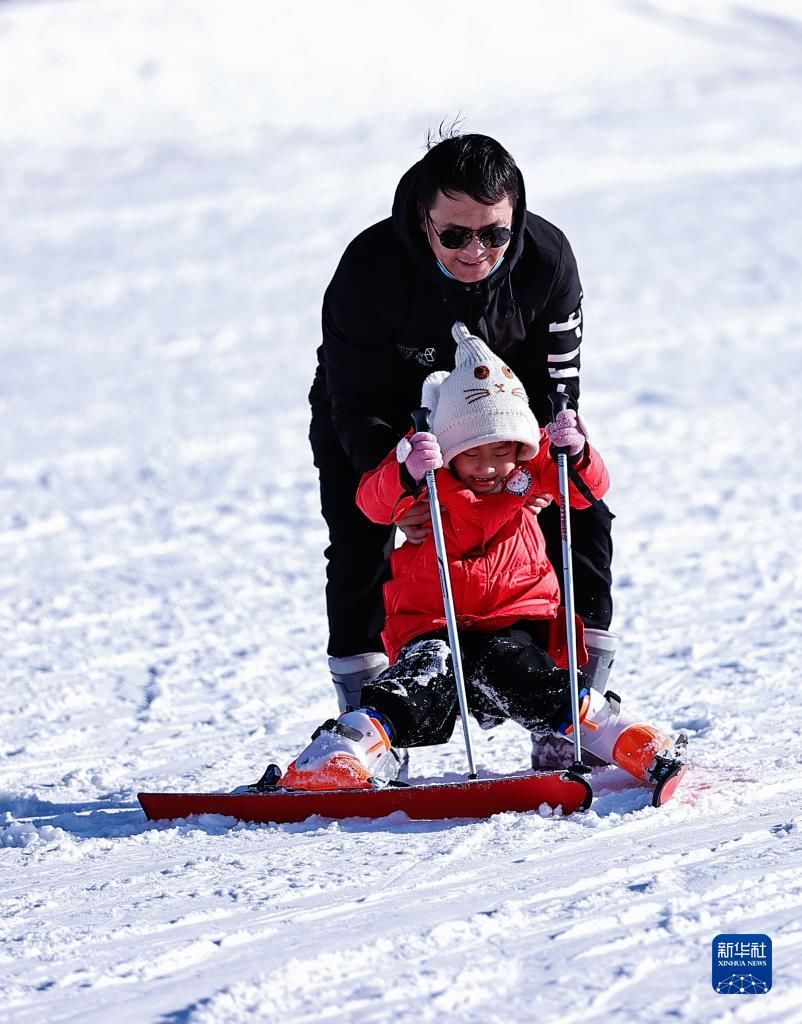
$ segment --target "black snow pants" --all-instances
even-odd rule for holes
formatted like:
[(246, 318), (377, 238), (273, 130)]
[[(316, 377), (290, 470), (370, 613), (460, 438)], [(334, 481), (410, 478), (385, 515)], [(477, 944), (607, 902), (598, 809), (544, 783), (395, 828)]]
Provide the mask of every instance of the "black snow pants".
[[(530, 730), (548, 731), (570, 721), (570, 679), (567, 670), (559, 669), (539, 644), (545, 640), (542, 624), (523, 620), (508, 628), (490, 633), (472, 630), (460, 631), (463, 665), (469, 709), (481, 726), (486, 728), (510, 719)], [(397, 747), (410, 747), (446, 743), (451, 736), (459, 709), (450, 650), (445, 635), (439, 633), (417, 639), (406, 646), (396, 662), (362, 689), (362, 703), (379, 711), (389, 719), (393, 728), (393, 744)]]
[[(355, 497), (359, 477), (344, 452), (325, 410), (315, 409), (310, 434), (315, 464), (319, 471), (322, 512), (329, 531), (329, 545), (326, 549), (327, 571), (326, 599), (329, 627), (328, 654), (337, 658), (384, 649), (380, 635), (384, 624), (382, 585), (389, 577), (388, 559), (393, 547), (394, 528), (373, 524), (356, 506)], [(607, 629), (612, 619), (611, 577), (612, 542), (610, 517), (592, 505), (584, 510), (571, 510), (572, 552), (576, 611), (588, 627)], [(556, 503), (539, 513), (539, 522), (545, 536), (548, 553), (562, 586), (559, 510)]]

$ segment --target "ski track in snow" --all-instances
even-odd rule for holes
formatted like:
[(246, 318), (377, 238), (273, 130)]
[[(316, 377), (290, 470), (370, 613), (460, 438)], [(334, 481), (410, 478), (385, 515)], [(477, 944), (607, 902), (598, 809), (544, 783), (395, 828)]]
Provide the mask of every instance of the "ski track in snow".
[[(347, 116), (347, 70), (327, 98), (299, 79), (273, 119), (244, 90), (260, 73), (222, 44), (214, 67), (231, 66), (214, 97), (180, 89), (187, 53), (202, 50), (213, 7), (177, 5), (161, 37), (147, 24), (149, 5), (10, 3), (0, 8), (0, 70), (21, 54), (36, 60), (38, 83), (0, 123), (0, 200), (4, 211), (0, 279), (0, 635), (3, 641), (0, 719), (0, 1006), (12, 1024), (52, 1022), (430, 1021), (705, 1022), (802, 1021), (802, 757), (796, 712), (802, 591), (799, 381), (802, 377), (802, 142), (802, 23), (792, 3), (708, 4), (610, 3), (605, 22), (594, 5), (567, 4), (565, 18), (589, 18), (595, 38), (575, 37), (579, 66), (558, 92), (545, 81), (466, 93), (470, 129), (498, 135), (514, 152), (526, 175), (531, 206), (564, 228), (578, 256), (586, 297), (583, 409), (613, 475), (616, 627), (623, 635), (615, 686), (667, 726), (690, 733), (691, 770), (673, 802), (658, 812), (618, 769), (595, 771), (593, 808), (571, 818), (502, 814), (488, 821), (411, 822), (404, 818), (255, 827), (212, 816), (172, 824), (146, 822), (134, 798), (137, 790), (230, 788), (293, 756), (334, 704), (325, 664), (323, 529), (307, 442), (306, 392), (312, 375), (322, 292), (349, 237), (388, 211), (393, 187), (443, 110), (417, 81), (389, 119), (388, 86), (371, 99), (354, 69), (354, 116)], [(766, 997), (720, 997), (710, 987), (710, 943), (718, 932), (766, 932), (774, 942), (774, 987)], [(489, 772), (519, 771), (527, 762), (529, 737), (512, 725), (475, 735), (478, 762)], [(447, 747), (413, 752), (413, 773), (455, 779), (465, 772), (459, 734)], [(106, 56), (83, 77), (69, 77), (82, 48), (123, 57), (119, 76)], [(114, 19), (129, 30), (131, 52), (119, 49)], [(543, 33), (557, 41), (560, 22), (544, 12)], [(261, 17), (244, 1), (231, 18)]]

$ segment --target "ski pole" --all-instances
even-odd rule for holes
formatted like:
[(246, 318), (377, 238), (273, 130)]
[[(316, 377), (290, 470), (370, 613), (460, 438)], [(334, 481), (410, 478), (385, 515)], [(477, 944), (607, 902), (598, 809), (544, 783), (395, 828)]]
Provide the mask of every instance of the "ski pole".
[[(560, 499), (560, 514), (566, 630), (575, 762), (571, 770), (581, 773), (587, 773), (590, 769), (582, 763), (578, 678), (575, 608), (573, 581), (568, 466), (568, 455), (566, 449), (554, 448), (558, 468)], [(549, 395), (553, 419), (568, 406), (568, 397), (566, 393), (556, 392)]]
[[(467, 698), (451, 583), (448, 570), (446, 548), (434, 471), (429, 470), (425, 475), (440, 578), (449, 642), (451, 651), (470, 779), (477, 779), (474, 763), (468, 719), (469, 715)], [(430, 428), (428, 419), (430, 410), (425, 407), (412, 412), (411, 416), (416, 432), (428, 432)]]

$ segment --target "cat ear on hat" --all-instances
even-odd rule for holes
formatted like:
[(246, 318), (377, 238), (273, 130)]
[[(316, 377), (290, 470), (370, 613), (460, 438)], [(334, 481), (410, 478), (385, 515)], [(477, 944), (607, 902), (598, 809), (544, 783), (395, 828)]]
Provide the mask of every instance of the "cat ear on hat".
[(421, 405), (426, 408), (429, 408), (433, 418), (436, 411), (440, 395), (440, 390), (443, 382), (449, 376), (449, 372), (444, 370), (438, 370), (428, 375), (422, 384)]

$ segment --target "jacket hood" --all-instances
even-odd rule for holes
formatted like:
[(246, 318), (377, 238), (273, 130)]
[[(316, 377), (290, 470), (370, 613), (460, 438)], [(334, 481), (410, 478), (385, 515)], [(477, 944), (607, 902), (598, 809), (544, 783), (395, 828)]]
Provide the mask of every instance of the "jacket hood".
[[(426, 238), (419, 225), (417, 205), (417, 188), (420, 171), (420, 160), (402, 176), (396, 189), (392, 210), (392, 223), (397, 234), (404, 243), (423, 272), (442, 285), (464, 287), (461, 282), (454, 282), (442, 274)], [(516, 168), (519, 188), (519, 195), (513, 215), (513, 236), (498, 272), (485, 280), (490, 284), (503, 282), (517, 263), (523, 248), (526, 219), (526, 201), (524, 181), (520, 170)]]

